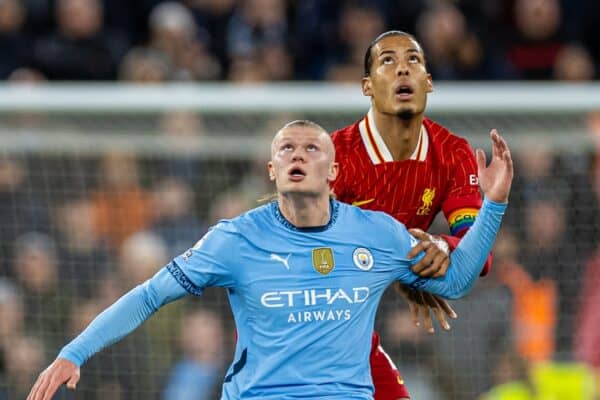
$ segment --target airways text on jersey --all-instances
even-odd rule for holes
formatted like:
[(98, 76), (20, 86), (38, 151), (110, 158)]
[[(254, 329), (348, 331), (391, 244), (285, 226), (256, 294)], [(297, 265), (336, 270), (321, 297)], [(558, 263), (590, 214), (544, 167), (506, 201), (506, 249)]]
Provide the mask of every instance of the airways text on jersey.
[(356, 307), (366, 302), (369, 297), (370, 291), (368, 287), (354, 287), (345, 291), (343, 288), (324, 288), (314, 289), (270, 291), (262, 294), (260, 300), (262, 306), (269, 309), (280, 309), (285, 312), (282, 314), (282, 318), (286, 318), (288, 323), (303, 323), (316, 322), (349, 320), (352, 316), (352, 306)]

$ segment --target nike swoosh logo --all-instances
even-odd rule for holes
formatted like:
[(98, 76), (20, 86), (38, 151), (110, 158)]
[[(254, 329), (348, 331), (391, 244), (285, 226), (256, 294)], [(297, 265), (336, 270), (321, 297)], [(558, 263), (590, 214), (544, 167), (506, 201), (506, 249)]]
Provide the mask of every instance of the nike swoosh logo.
[(356, 201), (352, 202), (352, 205), (355, 206), (360, 207), (360, 206), (368, 204), (374, 201), (376, 199), (374, 198), (370, 198), (372, 199)]

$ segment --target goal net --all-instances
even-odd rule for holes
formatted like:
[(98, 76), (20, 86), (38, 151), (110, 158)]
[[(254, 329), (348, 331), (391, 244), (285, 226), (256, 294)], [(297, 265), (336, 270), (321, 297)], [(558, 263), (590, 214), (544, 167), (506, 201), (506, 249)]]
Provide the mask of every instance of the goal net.
[[(257, 86), (177, 85), (163, 86), (92, 85), (4, 86), (0, 92), (0, 360), (0, 398), (24, 398), (39, 371), (99, 312), (139, 282), (145, 280), (174, 257), (193, 245), (212, 223), (255, 206), (274, 190), (266, 175), (270, 139), (285, 122), (295, 119), (312, 119), (331, 131), (359, 120), (370, 106), (357, 85), (298, 84)], [(594, 339), (600, 328), (588, 320), (598, 307), (597, 248), (600, 237), (600, 174), (595, 157), (600, 145), (600, 86), (533, 84), (439, 84), (429, 98), (427, 115), (469, 140), (474, 147), (489, 148), (489, 130), (496, 127), (510, 142), (517, 172), (509, 210), (496, 249), (492, 274), (478, 282), (469, 297), (451, 303), (459, 316), (448, 333), (437, 325), (433, 336), (413, 326), (404, 301), (390, 290), (385, 295), (375, 323), (385, 348), (399, 369), (414, 399), (472, 399), (500, 384), (531, 376), (532, 368), (550, 360), (573, 375), (581, 360), (593, 364)], [(208, 290), (203, 297), (166, 306), (133, 334), (92, 358), (84, 367), (76, 395), (86, 399), (211, 399), (219, 397), (222, 380), (233, 353), (235, 331), (224, 290)], [(430, 232), (443, 233), (448, 229), (442, 216)], [(63, 388), (57, 398), (71, 398)]]

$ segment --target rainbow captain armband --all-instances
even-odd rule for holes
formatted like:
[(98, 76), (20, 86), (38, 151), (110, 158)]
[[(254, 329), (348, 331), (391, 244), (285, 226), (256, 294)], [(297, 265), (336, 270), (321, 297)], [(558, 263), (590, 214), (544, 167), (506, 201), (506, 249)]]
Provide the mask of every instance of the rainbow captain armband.
[(478, 208), (461, 208), (456, 210), (455, 210), (449, 215), (448, 220), (451, 236), (457, 236), (464, 231), (472, 226), (479, 212)]

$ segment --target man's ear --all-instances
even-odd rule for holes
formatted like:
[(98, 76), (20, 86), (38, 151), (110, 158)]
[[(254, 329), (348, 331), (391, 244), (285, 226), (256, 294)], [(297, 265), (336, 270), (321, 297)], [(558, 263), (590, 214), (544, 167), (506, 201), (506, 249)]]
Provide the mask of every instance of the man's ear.
[(433, 92), (433, 83), (431, 74), (427, 74), (427, 93), (429, 93)]
[(275, 179), (275, 174), (273, 169), (273, 165), (272, 161), (269, 161), (267, 165), (267, 167), (269, 175), (269, 179), (270, 181), (274, 181)]
[(335, 181), (335, 180), (337, 177), (339, 170), (339, 163), (334, 161), (330, 167), (327, 179), (330, 182)]
[(364, 96), (367, 96), (371, 97), (372, 95), (371, 80), (370, 76), (366, 76), (361, 79), (362, 91)]

